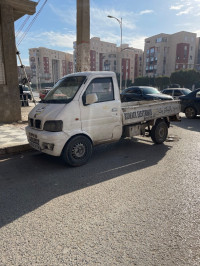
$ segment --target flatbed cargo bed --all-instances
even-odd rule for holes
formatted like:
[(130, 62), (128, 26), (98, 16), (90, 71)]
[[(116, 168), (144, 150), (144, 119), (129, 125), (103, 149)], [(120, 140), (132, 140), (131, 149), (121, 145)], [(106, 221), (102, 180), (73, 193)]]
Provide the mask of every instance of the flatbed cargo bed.
[(174, 115), (178, 115), (180, 111), (180, 102), (181, 101), (177, 100), (170, 101), (152, 101), (148, 102), (144, 101), (128, 102), (124, 102), (121, 104), (122, 110), (123, 119), (122, 120), (123, 125), (128, 125), (143, 122), (160, 118), (174, 116)]

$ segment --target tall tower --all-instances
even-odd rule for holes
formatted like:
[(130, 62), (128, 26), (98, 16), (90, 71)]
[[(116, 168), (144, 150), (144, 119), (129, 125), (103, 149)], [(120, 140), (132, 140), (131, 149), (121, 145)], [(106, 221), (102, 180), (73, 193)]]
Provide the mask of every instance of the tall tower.
[(77, 37), (76, 46), (77, 44), (76, 51), (76, 72), (87, 71), (91, 70), (90, 69), (90, 0), (77, 0)]

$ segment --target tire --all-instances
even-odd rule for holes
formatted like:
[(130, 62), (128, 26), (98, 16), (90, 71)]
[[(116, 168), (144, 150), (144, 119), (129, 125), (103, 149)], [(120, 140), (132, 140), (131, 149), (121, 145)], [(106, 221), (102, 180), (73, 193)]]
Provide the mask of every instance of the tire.
[(80, 166), (86, 164), (90, 158), (92, 154), (92, 151), (93, 147), (91, 142), (87, 137), (83, 136), (77, 136), (73, 138), (65, 145), (65, 146), (62, 153), (62, 157), (65, 163), (66, 163), (71, 166)]
[(196, 110), (192, 107), (187, 107), (185, 110), (185, 114), (187, 118), (192, 119), (196, 117)]
[(166, 139), (168, 135), (168, 127), (166, 123), (164, 122), (166, 121), (160, 121), (158, 122), (152, 127), (151, 132), (151, 137), (152, 141), (156, 144), (162, 144)]

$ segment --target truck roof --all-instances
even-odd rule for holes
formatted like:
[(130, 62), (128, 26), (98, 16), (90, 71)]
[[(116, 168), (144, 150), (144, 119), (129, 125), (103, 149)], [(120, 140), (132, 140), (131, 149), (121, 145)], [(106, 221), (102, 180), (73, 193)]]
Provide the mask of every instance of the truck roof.
[(66, 77), (75, 76), (81, 76), (79, 75), (87, 76), (87, 77), (91, 75), (105, 76), (116, 76), (115, 72), (109, 71), (89, 71), (85, 72), (78, 72), (66, 75)]

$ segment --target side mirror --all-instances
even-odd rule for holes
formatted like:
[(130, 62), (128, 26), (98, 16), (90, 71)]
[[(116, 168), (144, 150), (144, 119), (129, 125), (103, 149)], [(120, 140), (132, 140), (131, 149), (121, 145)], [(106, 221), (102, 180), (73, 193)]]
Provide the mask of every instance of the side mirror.
[(98, 98), (96, 93), (90, 93), (92, 94), (88, 94), (86, 97), (86, 104), (89, 105), (87, 104), (92, 104), (98, 101)]

